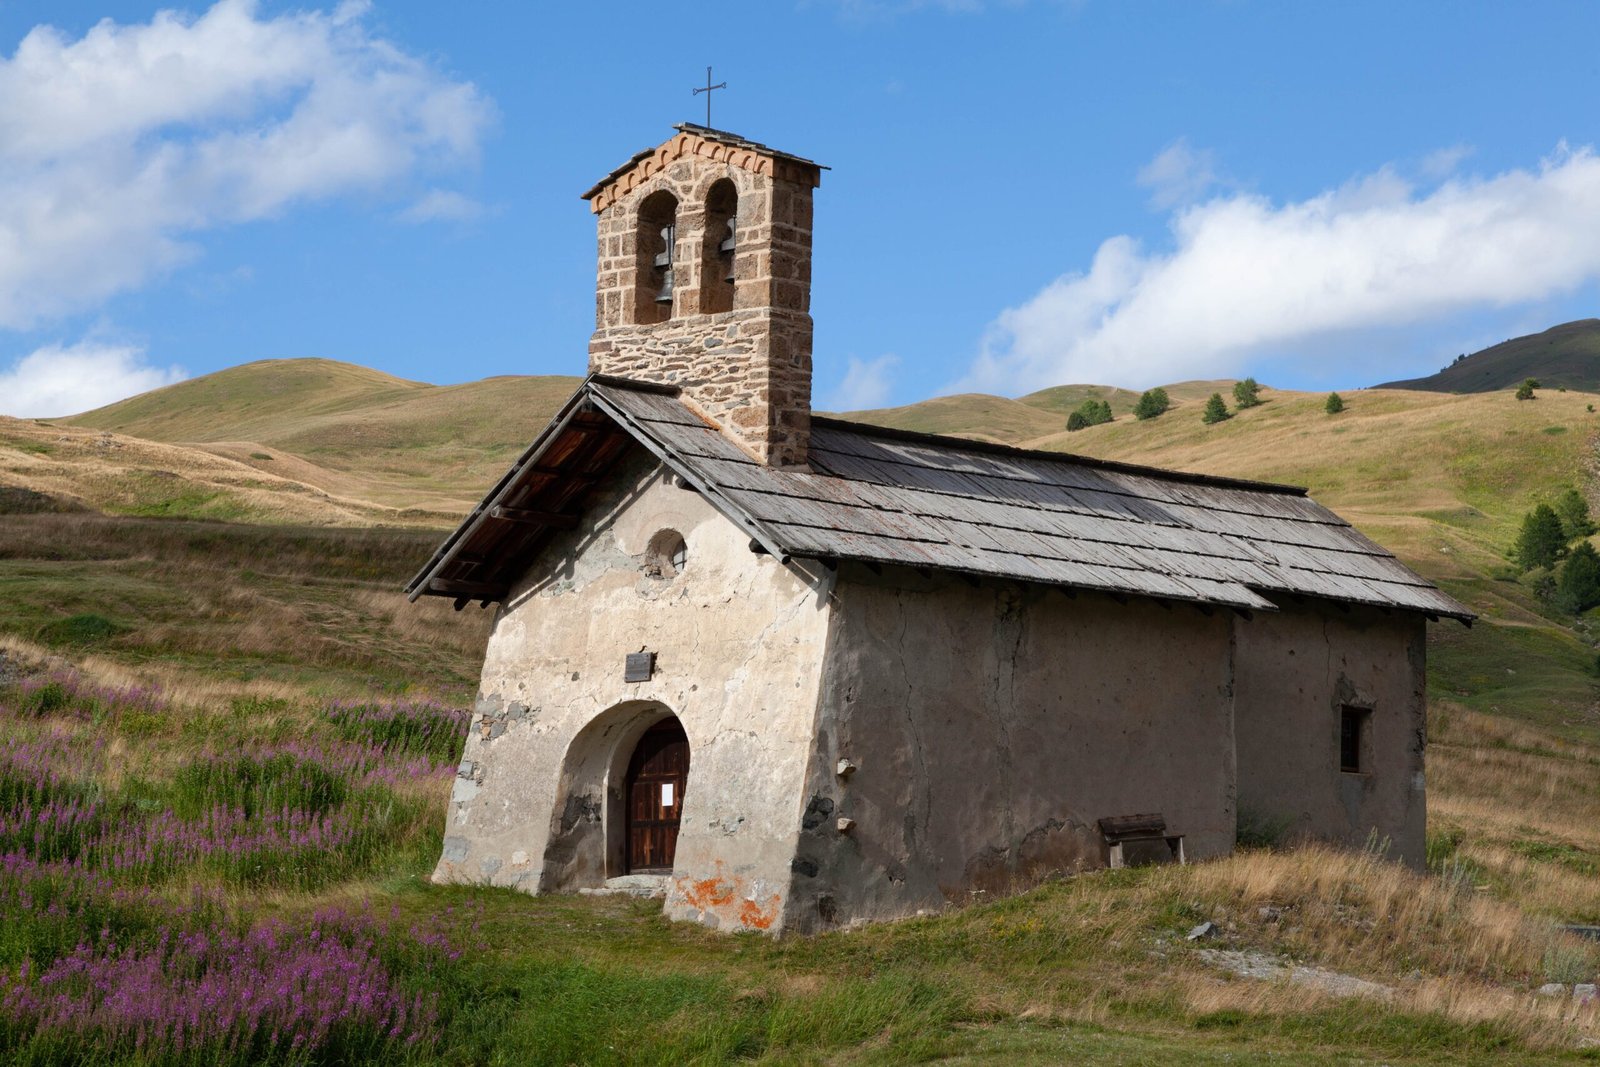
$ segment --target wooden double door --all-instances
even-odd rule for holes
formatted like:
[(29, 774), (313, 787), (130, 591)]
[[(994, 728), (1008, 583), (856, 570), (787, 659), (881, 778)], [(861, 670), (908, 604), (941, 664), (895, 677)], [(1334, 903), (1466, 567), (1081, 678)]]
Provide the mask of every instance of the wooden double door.
[(625, 860), (627, 873), (667, 873), (672, 870), (689, 765), (689, 746), (685, 731), (677, 718), (669, 718), (648, 729), (640, 739), (631, 758), (625, 781), (626, 797)]

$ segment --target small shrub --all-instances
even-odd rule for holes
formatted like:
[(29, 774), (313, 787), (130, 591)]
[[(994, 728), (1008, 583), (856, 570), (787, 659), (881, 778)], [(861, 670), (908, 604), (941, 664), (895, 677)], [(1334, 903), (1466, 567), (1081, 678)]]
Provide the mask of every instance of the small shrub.
[(1074, 411), (1069, 416), (1066, 425), (1067, 432), (1076, 432), (1087, 427), (1088, 423), (1080, 412)]
[(1345, 408), (1345, 404), (1340, 395), (1336, 392), (1330, 392), (1325, 402), (1324, 409), (1327, 414), (1331, 415), (1341, 413)]
[(128, 628), (96, 613), (82, 613), (43, 624), (36, 633), (42, 643), (59, 646), (84, 646), (102, 643), (126, 632)]
[(272, 455), (262, 452), (251, 452), (249, 457), (256, 460), (269, 461), (275, 459)]
[(1213, 393), (1207, 402), (1202, 415), (1202, 422), (1207, 425), (1219, 423), (1232, 417), (1220, 393)]
[(1517, 388), (1515, 396), (1518, 401), (1535, 399), (1535, 389), (1539, 387), (1538, 380), (1531, 378), (1526, 378)]
[(25, 691), (21, 701), (21, 709), (24, 713), (36, 716), (43, 716), (55, 713), (67, 707), (72, 701), (72, 696), (65, 684), (57, 680), (52, 680), (31, 691)]
[(1239, 410), (1260, 405), (1262, 401), (1259, 395), (1260, 386), (1252, 376), (1235, 383), (1233, 393), (1236, 406)]
[(1137, 419), (1142, 421), (1157, 417), (1167, 411), (1170, 406), (1170, 400), (1167, 393), (1163, 388), (1159, 387), (1143, 392), (1134, 410), (1134, 414)]
[(1592, 950), (1563, 938), (1552, 940), (1542, 956), (1541, 969), (1546, 980), (1570, 985), (1588, 981), (1595, 975), (1595, 962)]

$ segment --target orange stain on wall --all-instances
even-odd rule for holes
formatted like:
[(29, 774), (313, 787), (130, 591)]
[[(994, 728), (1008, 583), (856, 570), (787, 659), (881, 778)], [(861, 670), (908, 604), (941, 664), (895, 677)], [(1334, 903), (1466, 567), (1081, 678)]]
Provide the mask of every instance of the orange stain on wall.
[(744, 878), (725, 875), (722, 861), (716, 861), (717, 875), (704, 879), (681, 878), (676, 882), (686, 902), (699, 911), (716, 913), (727, 920), (736, 920), (743, 928), (765, 930), (772, 926), (780, 913), (781, 895), (773, 894), (765, 907), (749, 896), (741, 900), (747, 889)]

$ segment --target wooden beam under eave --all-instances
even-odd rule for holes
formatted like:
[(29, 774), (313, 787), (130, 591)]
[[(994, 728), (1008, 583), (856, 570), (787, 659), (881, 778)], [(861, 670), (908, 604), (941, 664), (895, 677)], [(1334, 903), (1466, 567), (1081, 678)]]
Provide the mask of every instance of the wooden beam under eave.
[(432, 578), (427, 585), (430, 592), (445, 595), (453, 595), (466, 600), (481, 598), (499, 599), (504, 596), (506, 589), (503, 584), (441, 578)]
[(489, 516), (494, 519), (516, 523), (532, 525), (538, 525), (561, 529), (568, 529), (576, 527), (580, 520), (580, 516), (539, 510), (498, 505), (490, 509)]

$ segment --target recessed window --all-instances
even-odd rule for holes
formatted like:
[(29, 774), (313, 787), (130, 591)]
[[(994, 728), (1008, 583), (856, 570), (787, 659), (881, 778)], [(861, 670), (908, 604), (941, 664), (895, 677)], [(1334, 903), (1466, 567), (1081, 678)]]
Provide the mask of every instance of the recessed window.
[(657, 532), (651, 539), (645, 552), (644, 572), (651, 577), (665, 579), (673, 578), (683, 571), (686, 564), (687, 550), (684, 538), (676, 530), (667, 529)]
[(1366, 752), (1369, 740), (1371, 709), (1346, 705), (1341, 708), (1340, 719), (1340, 770), (1347, 773), (1364, 773), (1368, 771)]

